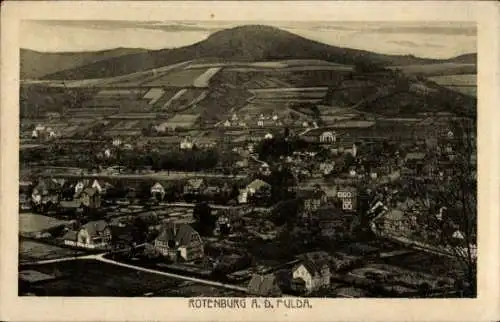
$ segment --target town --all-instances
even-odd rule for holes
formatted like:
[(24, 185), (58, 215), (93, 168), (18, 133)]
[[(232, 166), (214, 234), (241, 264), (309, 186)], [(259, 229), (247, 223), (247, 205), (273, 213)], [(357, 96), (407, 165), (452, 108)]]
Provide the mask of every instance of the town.
[[(430, 105), (468, 104), (470, 98), (397, 70), (366, 70), (366, 66), (323, 68), (290, 61), (288, 67), (275, 67), (273, 62), (242, 64), (194, 64), (190, 62), (168, 69), (120, 76), (100, 84), (61, 85), (54, 81), (21, 84), (21, 107), (19, 191), (19, 294), (43, 296), (244, 296), (371, 297), (475, 297), (476, 288), (476, 122), (472, 115)], [(378, 113), (377, 106), (385, 99), (392, 103), (426, 107), (417, 112)], [(360, 85), (375, 80), (387, 83), (357, 102), (336, 105), (340, 100), (353, 100)], [(50, 104), (63, 106), (57, 111), (47, 110), (40, 96), (51, 96)], [(343, 75), (337, 90), (324, 86), (338, 80)], [(402, 91), (405, 96), (399, 102), (391, 99)], [(437, 92), (448, 97), (434, 102)], [(289, 75), (279, 69), (290, 68)]]

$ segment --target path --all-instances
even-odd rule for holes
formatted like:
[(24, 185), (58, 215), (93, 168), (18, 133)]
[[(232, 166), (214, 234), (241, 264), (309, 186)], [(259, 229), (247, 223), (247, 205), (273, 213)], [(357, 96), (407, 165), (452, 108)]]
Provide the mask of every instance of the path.
[(115, 261), (110, 259), (104, 258), (104, 254), (99, 254), (101, 255), (97, 255), (95, 259), (102, 262), (127, 268), (145, 272), (164, 276), (198, 283), (213, 286), (220, 287), (232, 290), (243, 292), (248, 292), (247, 288), (233, 285), (214, 281), (203, 279), (186, 276), (172, 273), (169, 273), (153, 269), (144, 268), (142, 267), (124, 263)]

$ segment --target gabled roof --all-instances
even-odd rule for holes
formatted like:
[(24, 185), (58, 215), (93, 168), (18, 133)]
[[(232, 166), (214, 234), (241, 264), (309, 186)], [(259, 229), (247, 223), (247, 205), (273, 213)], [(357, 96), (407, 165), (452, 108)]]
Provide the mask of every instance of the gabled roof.
[(105, 230), (108, 226), (108, 224), (103, 220), (97, 220), (99, 221), (95, 221), (89, 222), (84, 225), (83, 225), (81, 229), (86, 229), (89, 234), (89, 235), (93, 237), (101, 235)]
[(190, 244), (191, 240), (191, 236), (193, 233), (197, 234), (196, 230), (193, 229), (190, 225), (186, 224), (182, 224), (168, 223), (162, 229), (160, 233), (156, 239), (160, 241), (168, 242), (170, 240), (175, 240), (178, 246), (185, 246)]
[(248, 184), (247, 188), (251, 189), (258, 190), (263, 187), (266, 186), (271, 186), (268, 183), (260, 179), (257, 179)]
[(204, 180), (200, 178), (196, 179), (189, 179), (187, 182), (187, 184), (194, 188), (202, 188), (200, 187), (204, 184)]
[(49, 192), (51, 192), (59, 190), (61, 187), (61, 186), (52, 180), (46, 179), (45, 179), (41, 181), (35, 186), (35, 190), (36, 189), (42, 192), (44, 191)]
[(158, 182), (156, 182), (151, 188), (151, 190), (164, 190), (164, 188), (162, 184)]
[(328, 266), (329, 257), (328, 253), (321, 251), (316, 252), (312, 252), (303, 254), (298, 256), (301, 261), (300, 263), (294, 266), (294, 271), (302, 265), (306, 268), (311, 275), (321, 274), (321, 270), (326, 266)]
[(268, 274), (266, 275), (253, 275), (253, 276), (248, 285), (248, 289), (250, 293), (255, 294), (264, 295), (268, 295), (278, 290), (277, 282), (276, 278), (274, 274)]

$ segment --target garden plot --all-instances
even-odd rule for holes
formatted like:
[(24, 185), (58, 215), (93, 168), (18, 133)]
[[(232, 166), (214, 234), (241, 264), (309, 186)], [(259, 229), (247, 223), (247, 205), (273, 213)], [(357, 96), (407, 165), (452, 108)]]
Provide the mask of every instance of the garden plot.
[(199, 87), (204, 88), (209, 86), (210, 79), (216, 74), (220, 71), (221, 67), (215, 67), (207, 69), (202, 75), (201, 75), (192, 82), (195, 87)]
[(205, 74), (206, 70), (200, 69), (184, 69), (170, 72), (165, 75), (162, 75), (155, 79), (148, 82), (143, 83), (142, 86), (165, 87), (194, 87), (194, 81), (200, 77)]
[(36, 266), (36, 270), (46, 274), (52, 275), (57, 271), (58, 279), (42, 283), (37, 288), (43, 290), (43, 294), (49, 296), (123, 296), (127, 297), (136, 296), (143, 296), (151, 292), (161, 291), (167, 294), (170, 289), (175, 290), (182, 281), (155, 274), (135, 270), (91, 260), (77, 260), (79, 261), (62, 262), (55, 264), (48, 264)]
[(149, 104), (152, 105), (154, 105), (165, 93), (165, 91), (161, 88), (152, 88), (142, 97), (145, 99), (149, 100)]
[(179, 112), (184, 111), (188, 109), (192, 106), (198, 103), (207, 97), (208, 91), (203, 90), (199, 89), (184, 89), (180, 91), (165, 104), (162, 109), (172, 112)]

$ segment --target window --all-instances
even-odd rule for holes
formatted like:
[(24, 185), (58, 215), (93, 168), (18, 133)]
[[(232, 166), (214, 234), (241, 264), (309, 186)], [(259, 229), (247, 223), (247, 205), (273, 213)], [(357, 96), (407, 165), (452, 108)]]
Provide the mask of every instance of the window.
[(344, 200), (343, 203), (343, 209), (346, 210), (351, 210), (353, 209), (352, 202), (351, 200)]

